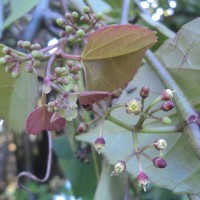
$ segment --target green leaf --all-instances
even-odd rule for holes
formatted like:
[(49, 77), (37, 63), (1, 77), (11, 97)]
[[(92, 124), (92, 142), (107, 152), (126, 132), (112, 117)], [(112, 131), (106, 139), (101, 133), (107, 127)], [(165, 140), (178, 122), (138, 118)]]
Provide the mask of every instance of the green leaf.
[(200, 71), (200, 31), (198, 28), (200, 25), (200, 18), (197, 18), (189, 23), (185, 24), (177, 34), (175, 38), (169, 40), (164, 44), (161, 47), (156, 54), (162, 63), (169, 71), (190, 101), (192, 101), (200, 103), (199, 95), (200, 91), (199, 83)]
[[(31, 111), (34, 109), (36, 103), (36, 99), (38, 94), (38, 89), (37, 76), (33, 73), (29, 74), (23, 70), (24, 65), (21, 66), (22, 72), (20, 77), (16, 79), (11, 77), (11, 74), (7, 73), (3, 67), (0, 68), (0, 118), (4, 119), (5, 123), (8, 127), (16, 132), (21, 132), (23, 131), (25, 127), (25, 123), (26, 119)], [(4, 56), (3, 55), (2, 51), (3, 47), (6, 47), (4, 45), (0, 45), (0, 57)], [(18, 52), (19, 55), (24, 55), (22, 54)]]
[[(93, 199), (93, 197), (96, 185), (96, 179), (94, 166), (92, 162), (91, 161), (88, 165), (80, 162), (78, 159), (76, 159), (74, 154), (71, 149), (69, 141), (69, 136), (68, 138), (66, 134), (65, 135), (54, 138), (53, 143), (53, 147), (56, 154), (59, 159), (59, 163), (62, 170), (65, 176), (69, 179), (72, 184), (72, 188), (74, 192), (76, 197), (82, 197), (83, 199), (84, 200)], [(70, 129), (70, 133), (74, 129), (72, 128), (73, 124), (71, 123), (70, 123), (67, 130)]]
[(21, 0), (19, 4), (19, 1), (17, 0), (12, 0), (11, 3), (11, 13), (5, 21), (2, 28), (3, 29), (5, 28), (18, 19), (23, 16), (33, 8), (39, 1), (40, 0)]
[(112, 91), (119, 88), (124, 88), (126, 85), (132, 78), (140, 65), (143, 56), (146, 50), (150, 47), (156, 42), (156, 38), (155, 33), (143, 27), (134, 25), (114, 25), (104, 28), (100, 29), (89, 36), (88, 41), (86, 45), (82, 54), (82, 59), (85, 67), (86, 75), (86, 84), (87, 90)]
[(128, 180), (128, 176), (127, 173), (123, 173), (122, 176), (118, 176), (112, 177), (111, 178), (110, 173), (113, 169), (108, 163), (104, 163), (100, 179), (96, 192), (94, 200), (98, 200), (102, 199), (109, 200), (120, 200), (124, 199), (126, 189)]

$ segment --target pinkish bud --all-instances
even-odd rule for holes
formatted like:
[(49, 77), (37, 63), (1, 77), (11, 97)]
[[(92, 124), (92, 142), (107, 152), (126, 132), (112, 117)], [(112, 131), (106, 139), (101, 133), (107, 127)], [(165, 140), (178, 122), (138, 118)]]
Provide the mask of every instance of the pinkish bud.
[(161, 107), (161, 110), (166, 111), (172, 110), (174, 107), (174, 103), (171, 101), (167, 101), (163, 103)]
[(96, 150), (97, 150), (100, 155), (102, 149), (105, 145), (105, 141), (103, 137), (98, 137), (95, 141), (95, 145), (94, 145)]
[(163, 90), (161, 93), (161, 100), (163, 100), (167, 101), (172, 99), (173, 97), (173, 92), (175, 92), (169, 89), (165, 89), (167, 90)]
[(81, 122), (77, 128), (77, 132), (80, 133), (87, 132), (87, 131), (89, 127), (87, 123), (83, 122)]
[(159, 157), (155, 157), (155, 159), (154, 157), (152, 161), (154, 165), (154, 166), (158, 168), (165, 168), (167, 165), (166, 161), (163, 159)]
[(137, 177), (137, 180), (139, 184), (140, 187), (141, 185), (146, 193), (146, 186), (149, 182), (149, 178), (145, 172), (144, 171), (140, 171)]
[(113, 99), (114, 98), (117, 98), (121, 95), (122, 91), (121, 87), (120, 89), (114, 90), (112, 94)]
[(140, 96), (143, 98), (147, 98), (149, 95), (149, 90), (150, 92), (149, 87), (144, 86), (144, 87), (141, 88), (140, 92)]

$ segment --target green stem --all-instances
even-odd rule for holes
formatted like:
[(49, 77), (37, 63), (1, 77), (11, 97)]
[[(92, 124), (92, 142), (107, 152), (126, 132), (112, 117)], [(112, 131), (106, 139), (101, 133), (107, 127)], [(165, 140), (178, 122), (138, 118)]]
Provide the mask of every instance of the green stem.
[(163, 133), (170, 133), (179, 132), (183, 130), (183, 126), (179, 125), (175, 126), (160, 127), (146, 128), (145, 127), (140, 130), (140, 133), (160, 133), (158, 134)]
[(92, 147), (92, 156), (95, 169), (96, 179), (97, 177), (97, 184), (99, 182), (100, 178), (100, 172), (99, 165), (96, 152)]
[[(166, 69), (161, 63), (149, 49), (146, 53), (146, 59), (152, 68), (157, 74), (163, 83), (167, 88), (170, 88), (176, 91), (176, 92), (173, 99), (176, 106), (178, 112), (181, 116), (184, 121), (186, 120), (188, 116), (196, 114), (193, 108), (181, 90), (172, 77)], [(195, 151), (199, 158), (200, 158), (200, 134), (198, 125), (195, 123), (191, 123), (184, 127), (184, 133), (193, 149)]]
[(110, 121), (116, 124), (121, 127), (122, 127), (127, 130), (132, 131), (133, 129), (133, 127), (121, 121), (110, 115), (109, 114), (106, 118), (106, 120)]
[(113, 106), (109, 109), (105, 111), (107, 112), (105, 113), (109, 113), (107, 114), (111, 113), (111, 111), (115, 110), (115, 109), (123, 107), (123, 108), (127, 106), (124, 104), (117, 104)]
[(161, 100), (160, 96), (154, 100), (146, 109), (143, 114), (142, 113), (138, 121), (135, 126), (135, 129), (140, 130), (144, 122), (148, 116), (148, 114), (149, 110)]

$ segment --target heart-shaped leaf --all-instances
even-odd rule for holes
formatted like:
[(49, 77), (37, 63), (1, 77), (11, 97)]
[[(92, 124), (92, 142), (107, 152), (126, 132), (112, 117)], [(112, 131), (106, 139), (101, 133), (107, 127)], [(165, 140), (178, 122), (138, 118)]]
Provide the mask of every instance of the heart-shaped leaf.
[(86, 79), (86, 84), (87, 90), (112, 91), (119, 88), (124, 88), (127, 84), (133, 77), (137, 70), (140, 65), (143, 56), (146, 50), (152, 46), (156, 42), (156, 38), (155, 33), (143, 27), (135, 25), (114, 25), (104, 28), (100, 29), (89, 36), (88, 41), (86, 45), (82, 54), (82, 59), (85, 67)]
[[(31, 111), (34, 109), (36, 101), (38, 94), (38, 83), (36, 74), (32, 73), (30, 74), (26, 72), (22, 69), (25, 67), (23, 63), (20, 67), (21, 71), (21, 74), (19, 78), (12, 78), (10, 73), (5, 72), (5, 71), (4, 67), (0, 66), (0, 118), (4, 119), (7, 127), (19, 133), (23, 131), (25, 127), (25, 123), (26, 119)], [(0, 57), (4, 56), (3, 55), (2, 49), (6, 46), (0, 44)], [(24, 54), (18, 52), (13, 50), (16, 53), (20, 56), (24, 56)]]
[(53, 113), (48, 112), (47, 107), (46, 105), (43, 105), (37, 108), (33, 111), (32, 111), (27, 120), (26, 125), (26, 129), (29, 134), (33, 134), (35, 135), (40, 133), (43, 131), (50, 131), (59, 130), (65, 127), (65, 119), (60, 117), (51, 123), (51, 120)]
[(88, 91), (84, 92), (81, 92), (79, 95), (79, 100), (82, 105), (88, 105), (96, 103), (109, 97), (112, 95), (112, 92), (108, 92), (94, 91)]

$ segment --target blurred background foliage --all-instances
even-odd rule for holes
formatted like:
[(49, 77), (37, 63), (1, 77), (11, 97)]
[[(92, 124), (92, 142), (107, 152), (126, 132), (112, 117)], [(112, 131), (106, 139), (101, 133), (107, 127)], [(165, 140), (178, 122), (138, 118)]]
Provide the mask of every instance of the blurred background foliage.
[[(54, 150), (51, 176), (48, 182), (43, 184), (39, 184), (25, 180), (26, 184), (35, 195), (35, 199), (40, 200), (52, 199), (55, 200), (73, 200), (78, 199), (89, 200), (93, 199), (99, 178), (99, 174), (96, 173), (97, 167), (101, 168), (101, 164), (102, 156), (97, 156), (96, 152), (88, 144), (77, 142), (75, 138), (77, 126), (82, 119), (91, 117), (90, 113), (83, 112), (77, 120), (67, 125), (66, 130), (53, 134), (53, 146)], [(84, 2), (89, 2), (92, 8), (103, 13), (105, 22), (109, 24), (120, 22), (124, 0), (98, 0), (94, 1), (70, 0), (20, 0), (20, 4), (18, 0), (0, 0), (0, 42), (11, 47), (16, 48), (17, 41), (21, 39), (41, 43), (42, 46), (46, 46), (59, 37), (60, 30), (55, 23), (56, 19), (64, 14), (63, 7), (63, 1), (67, 5), (66, 9), (70, 11), (76, 10), (81, 13)], [(16, 175), (23, 170), (31, 171), (39, 177), (45, 176), (46, 164), (48, 144), (46, 132), (36, 137), (26, 135), (26, 133), (18, 134), (8, 131), (3, 125), (3, 121), (0, 119), (0, 200), (25, 200), (30, 198), (24, 191), (16, 189)], [(144, 25), (156, 30), (161, 23), (170, 28), (173, 32), (177, 32), (182, 25), (199, 16), (200, 4), (200, 0), (144, 0), (138, 1), (130, 1), (129, 23), (135, 24), (135, 23)], [(131, 199), (150, 200), (150, 199), (159, 200), (187, 200), (187, 195), (176, 195), (165, 189), (158, 188), (151, 183), (147, 193), (142, 192), (141, 188), (134, 184), (133, 177), (130, 177), (131, 186), (130, 193)], [(167, 38), (158, 30), (158, 42), (154, 49), (158, 48)], [(67, 50), (71, 53), (76, 52), (80, 52), (82, 46), (78, 45), (73, 47), (69, 46)], [(74, 85), (69, 89), (82, 86), (78, 85)], [(98, 166), (94, 166), (94, 159)]]

